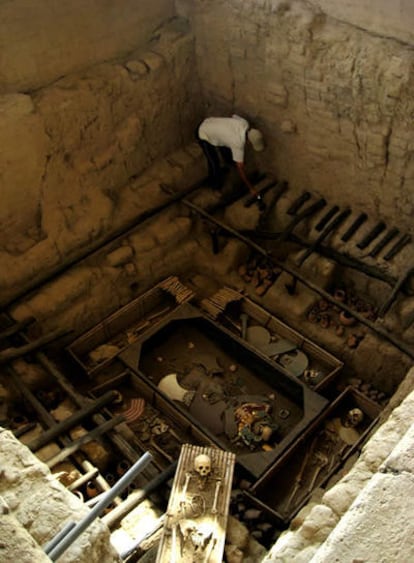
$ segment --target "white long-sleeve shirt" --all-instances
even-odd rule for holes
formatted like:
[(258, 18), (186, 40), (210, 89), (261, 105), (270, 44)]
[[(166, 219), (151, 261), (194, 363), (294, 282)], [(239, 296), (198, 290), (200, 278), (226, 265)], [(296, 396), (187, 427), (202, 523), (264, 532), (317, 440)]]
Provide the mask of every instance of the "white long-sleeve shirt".
[(234, 114), (232, 117), (210, 117), (205, 119), (201, 124), (199, 128), (198, 133), (200, 139), (206, 141), (214, 146), (223, 146), (228, 147), (231, 151), (234, 162), (244, 162), (244, 152), (246, 140), (246, 133), (249, 128), (249, 123), (243, 118)]

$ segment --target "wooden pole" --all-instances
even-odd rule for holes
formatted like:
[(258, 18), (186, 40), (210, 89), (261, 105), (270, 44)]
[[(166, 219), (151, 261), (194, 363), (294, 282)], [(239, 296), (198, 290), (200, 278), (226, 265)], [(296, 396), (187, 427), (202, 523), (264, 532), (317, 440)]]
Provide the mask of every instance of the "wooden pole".
[(15, 334), (27, 326), (35, 321), (35, 317), (30, 317), (18, 322), (14, 322), (10, 327), (6, 328), (0, 332), (0, 340), (2, 340), (11, 336)]
[(57, 423), (51, 428), (33, 440), (27, 445), (32, 451), (36, 451), (59, 436), (80, 423), (86, 418), (114, 400), (118, 395), (113, 391), (109, 391), (96, 400), (92, 402), (88, 406), (84, 407), (77, 411), (72, 415)]
[(5, 350), (0, 351), (0, 364), (4, 364), (36, 350), (44, 345), (49, 343), (64, 335), (72, 331), (64, 329), (58, 329), (53, 331), (38, 338), (38, 339), (16, 348), (13, 347), (4, 349)]
[(49, 468), (52, 468), (80, 449), (84, 445), (94, 440), (114, 427), (125, 420), (122, 415), (118, 415), (95, 428), (89, 432), (81, 436), (77, 439), (71, 442), (66, 446), (56, 455), (46, 461)]

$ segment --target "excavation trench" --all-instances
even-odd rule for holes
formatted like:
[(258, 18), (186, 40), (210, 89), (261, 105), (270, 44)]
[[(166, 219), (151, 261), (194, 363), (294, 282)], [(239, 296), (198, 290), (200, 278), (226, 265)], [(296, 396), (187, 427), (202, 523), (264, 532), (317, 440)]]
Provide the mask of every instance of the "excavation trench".
[[(229, 490), (228, 513), (243, 524), (255, 541), (267, 551), (306, 503), (326, 489), (352, 463), (386, 411), (389, 400), (403, 377), (386, 380), (373, 369), (361, 378), (355, 367), (372, 352), (363, 345), (372, 338), (371, 346), (386, 345), (411, 360), (414, 354), (409, 344), (379, 323), (379, 312), (386, 314), (394, 300), (410, 298), (409, 271), (397, 279), (371, 266), (355, 270), (355, 259), (347, 271), (347, 260), (334, 260), (337, 250), (319, 253), (321, 242), (343, 225), (340, 220), (324, 228), (319, 217), (325, 205), (315, 204), (301, 212), (301, 198), (287, 210), (295, 217), (281, 233), (260, 238), (260, 230), (243, 230), (226, 223), (226, 209), (241, 205), (247, 214), (255, 211), (250, 200), (234, 193), (218, 204), (199, 205), (200, 189), (195, 186), (191, 198), (177, 195), (169, 205), (174, 217), (189, 216), (192, 224), (191, 235), (197, 239), (212, 267), (182, 270), (158, 281), (84, 332), (77, 327), (75, 337), (61, 329), (43, 335), (34, 316), (16, 320), (3, 313), (1, 362), (5, 365), (5, 380), (10, 390), (9, 401), (3, 403), (4, 425), (43, 461), (64, 485), (91, 507), (148, 451), (152, 460), (126, 489), (115, 496), (101, 517), (115, 535), (143, 504), (154, 512), (154, 525), (140, 541), (131, 539), (128, 553), (138, 557), (160, 540), (160, 533), (171, 534), (163, 516), (177, 491), (172, 482), (185, 443), (190, 448), (214, 448), (235, 456), (234, 475), (221, 491)], [(145, 220), (84, 259), (96, 263), (100, 256), (111, 255), (138, 231), (162, 219), (164, 208)], [(270, 206), (282, 205), (287, 186), (265, 178), (257, 181)], [(293, 235), (303, 218), (312, 216), (324, 235), (304, 243)], [(382, 284), (383, 303), (358, 292), (359, 282), (352, 283), (354, 274)], [(196, 497), (207, 508), (220, 492), (207, 488), (188, 499), (187, 515), (197, 520)], [(317, 279), (306, 270), (309, 261), (324, 262), (328, 253), (334, 267), (332, 276)], [(135, 523), (137, 530), (149, 516), (145, 509)], [(233, 255), (225, 254), (232, 245), (238, 249)]]

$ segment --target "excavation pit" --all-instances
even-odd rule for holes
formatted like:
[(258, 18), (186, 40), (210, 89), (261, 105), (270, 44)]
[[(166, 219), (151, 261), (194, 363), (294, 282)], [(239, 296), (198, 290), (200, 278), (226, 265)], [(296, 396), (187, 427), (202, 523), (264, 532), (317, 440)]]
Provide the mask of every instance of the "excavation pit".
[(311, 390), (280, 367), (276, 368), (271, 362), (257, 354), (253, 347), (202, 314), (198, 309), (187, 303), (120, 354), (119, 358), (137, 375), (146, 391), (163, 397), (172, 412), (176, 411), (178, 417), (197, 427), (206, 442), (236, 453), (238, 463), (257, 478), (270, 466), (281, 453), (301, 435), (327, 404), (327, 400)]

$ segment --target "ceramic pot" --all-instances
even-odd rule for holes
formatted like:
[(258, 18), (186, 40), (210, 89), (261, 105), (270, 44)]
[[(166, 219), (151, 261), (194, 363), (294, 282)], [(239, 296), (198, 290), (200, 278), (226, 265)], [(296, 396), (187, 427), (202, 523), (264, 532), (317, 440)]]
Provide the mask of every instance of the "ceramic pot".
[(359, 339), (356, 334), (352, 334), (348, 337), (347, 342), (348, 347), (352, 349), (357, 348), (357, 347), (359, 343)]
[(340, 323), (345, 326), (352, 326), (356, 323), (356, 319), (346, 311), (341, 311), (339, 318)]
[(89, 481), (86, 486), (86, 493), (88, 497), (88, 498), (92, 498), (96, 496), (98, 494), (98, 490), (94, 482), (93, 481)]
[(329, 315), (325, 314), (322, 314), (320, 318), (319, 325), (320, 323), (321, 328), (327, 329), (330, 325), (330, 319)]
[(346, 293), (345, 291), (341, 289), (337, 289), (334, 293), (334, 297), (337, 301), (341, 302), (345, 302), (346, 298)]
[(112, 487), (114, 484), (116, 480), (115, 475), (111, 474), (113, 473), (108, 473), (105, 475), (105, 479), (110, 486)]
[(125, 474), (127, 470), (131, 467), (131, 464), (126, 460), (121, 460), (117, 465), (116, 471), (119, 477)]

